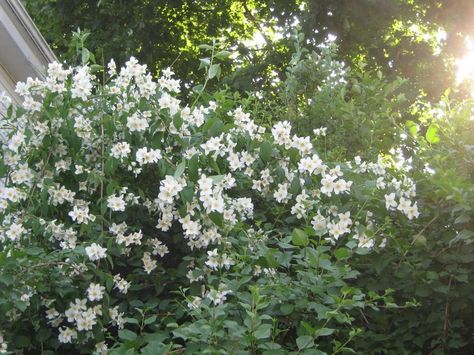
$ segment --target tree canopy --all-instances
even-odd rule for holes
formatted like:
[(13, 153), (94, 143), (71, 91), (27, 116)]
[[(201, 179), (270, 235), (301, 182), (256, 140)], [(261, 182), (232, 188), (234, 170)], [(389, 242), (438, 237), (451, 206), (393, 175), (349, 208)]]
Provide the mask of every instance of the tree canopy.
[[(265, 1), (225, 0), (198, 1), (184, 0), (68, 0), (64, 1), (48, 0), (23, 0), (38, 26), (58, 55), (63, 56), (68, 50), (71, 32), (79, 28), (90, 31), (92, 35), (87, 44), (93, 52), (101, 50), (106, 61), (112, 57), (122, 62), (132, 54), (151, 68), (170, 66), (179, 55), (180, 59), (175, 62), (174, 69), (178, 74), (196, 78), (198, 50), (198, 44), (211, 43), (214, 38), (221, 39), (228, 48), (234, 48), (239, 54), (239, 74), (226, 79), (235, 88), (245, 90), (266, 83), (272, 71), (283, 77), (291, 46), (288, 35), (293, 31), (295, 23), (299, 23), (306, 39), (306, 45), (314, 48), (331, 34), (337, 36), (337, 42), (340, 48), (338, 55), (347, 62), (352, 63), (362, 60), (373, 67), (377, 66), (389, 77), (400, 75), (411, 80), (413, 86), (418, 90), (422, 90), (431, 97), (439, 97), (454, 81), (453, 58), (460, 56), (465, 49), (465, 38), (474, 33), (471, 23), (474, 13), (474, 2), (467, 0), (452, 1), (414, 0), (362, 0), (358, 1), (280, 0)], [(256, 31), (260, 31), (263, 44), (257, 48), (248, 48), (242, 42), (253, 37)], [(230, 64), (223, 74), (229, 74)]]

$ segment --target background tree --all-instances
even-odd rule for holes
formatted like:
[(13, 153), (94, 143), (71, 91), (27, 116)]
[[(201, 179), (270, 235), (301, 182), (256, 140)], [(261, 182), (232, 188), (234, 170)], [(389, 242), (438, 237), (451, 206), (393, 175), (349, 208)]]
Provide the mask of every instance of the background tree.
[[(236, 89), (245, 90), (268, 83), (274, 74), (284, 78), (285, 63), (289, 60), (289, 35), (295, 22), (299, 22), (310, 49), (323, 41), (330, 34), (337, 36), (340, 58), (349, 63), (363, 59), (372, 67), (379, 67), (390, 78), (400, 75), (409, 79), (417, 90), (422, 90), (431, 97), (438, 97), (453, 83), (454, 75), (453, 58), (461, 55), (465, 49), (465, 37), (473, 34), (471, 23), (474, 13), (474, 3), (468, 0), (450, 1), (431, 0), (333, 1), (274, 0), (270, 1), (216, 0), (209, 1), (171, 0), (166, 1), (150, 0), (64, 0), (23, 0), (29, 12), (46, 38), (58, 55), (62, 56), (67, 53), (71, 32), (79, 28), (89, 30), (93, 34), (88, 45), (92, 51), (102, 50), (106, 61), (113, 57), (122, 62), (133, 54), (152, 69), (171, 65), (171, 58), (182, 57), (175, 64), (174, 69), (178, 75), (195, 76), (197, 68), (198, 44), (211, 42), (212, 38), (222, 38), (228, 47), (236, 49), (240, 55), (237, 62), (241, 71), (226, 80)], [(258, 48), (248, 48), (242, 41), (250, 38), (260, 30), (262, 42)], [(223, 72), (228, 75), (231, 69), (229, 65)], [(274, 36), (276, 30), (280, 35)]]

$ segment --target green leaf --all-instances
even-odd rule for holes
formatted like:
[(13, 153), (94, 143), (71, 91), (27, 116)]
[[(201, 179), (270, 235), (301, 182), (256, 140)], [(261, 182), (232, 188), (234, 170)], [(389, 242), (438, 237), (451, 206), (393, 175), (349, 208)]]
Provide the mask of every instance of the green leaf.
[(192, 89), (192, 91), (198, 94), (199, 94), (203, 91), (204, 87), (202, 84), (201, 84), (194, 86)]
[(107, 115), (103, 117), (103, 121), (104, 131), (110, 138), (112, 138), (116, 128), (115, 125), (115, 123), (112, 117)]
[(183, 123), (183, 119), (180, 114), (173, 116), (173, 124), (176, 128), (178, 130), (180, 129)]
[(255, 331), (253, 334), (256, 339), (264, 339), (270, 337), (272, 329), (272, 325), (270, 324), (261, 324)]
[(156, 315), (150, 317), (146, 319), (145, 318), (144, 324), (147, 325), (154, 323), (156, 321), (157, 317)]
[(214, 57), (219, 59), (221, 60), (225, 59), (233, 54), (231, 53), (233, 52), (225, 51), (227, 50), (223, 50), (218, 52), (214, 55)]
[(296, 176), (295, 176), (292, 181), (288, 190), (291, 194), (295, 195), (298, 194), (301, 188), (299, 178)]
[(90, 53), (88, 49), (86, 48), (82, 48), (81, 59), (82, 59), (82, 63), (84, 64), (88, 63), (88, 62), (90, 58)]
[(199, 178), (198, 172), (199, 156), (196, 154), (192, 156), (188, 163), (188, 175), (190, 180), (194, 182), (197, 182)]
[(118, 163), (117, 159), (111, 157), (106, 161), (105, 166), (105, 173), (109, 175), (113, 174), (116, 170), (118, 167)]
[(98, 64), (93, 64), (89, 66), (91, 70), (91, 73), (94, 73), (99, 71), (103, 69), (103, 66), (102, 66)]
[(162, 132), (156, 132), (153, 136), (153, 137), (151, 141), (151, 147), (155, 149), (160, 148), (162, 144), (163, 134)]
[(211, 61), (209, 57), (204, 57), (206, 58), (200, 58), (199, 60), (200, 62), (199, 69), (205, 68), (209, 66)]
[(289, 315), (293, 312), (294, 308), (295, 307), (291, 304), (283, 304), (282, 306), (281, 304), (280, 310), (283, 315)]
[(151, 342), (146, 346), (140, 350), (140, 354), (143, 355), (148, 355), (165, 354), (169, 354), (172, 346), (172, 344), (167, 345), (160, 342), (152, 341), (154, 342)]
[(183, 174), (186, 166), (186, 160), (183, 159), (179, 165), (177, 167), (174, 174), (174, 176), (177, 180)]
[(222, 214), (217, 212), (213, 212), (209, 214), (209, 218), (218, 226), (222, 228), (224, 227), (224, 219)]
[(186, 186), (180, 193), (181, 198), (183, 202), (187, 202), (191, 203), (193, 199), (194, 193), (194, 188), (191, 186)]
[(213, 48), (213, 46), (206, 44), (202, 44), (197, 46), (199, 47), (197, 48), (207, 50), (212, 50)]
[(220, 169), (216, 161), (216, 160), (211, 157), (209, 157), (208, 162), (209, 165), (217, 174), (221, 174)]
[(276, 254), (278, 253), (278, 250), (274, 248), (269, 248), (267, 252), (265, 253), (264, 258), (265, 261), (269, 267), (273, 268), (277, 268), (279, 265), (279, 263), (276, 258)]
[[(100, 207), (101, 215), (105, 215), (107, 211), (108, 207), (107, 203), (103, 202), (100, 205)], [(104, 201), (103, 199), (102, 201)]]
[(3, 155), (0, 159), (0, 177), (4, 177), (6, 173), (7, 169), (7, 168), (4, 162)]
[(335, 257), (339, 260), (347, 259), (349, 256), (349, 250), (345, 248), (339, 248), (334, 251), (334, 253)]
[(293, 230), (292, 235), (292, 243), (297, 246), (301, 246), (305, 247), (309, 244), (309, 240), (308, 235), (302, 230), (297, 228)]
[(409, 132), (413, 137), (417, 137), (419, 129), (419, 126), (415, 122), (411, 120), (407, 120), (406, 122), (406, 126)]
[(108, 278), (107, 276), (106, 283), (106, 288), (109, 293), (112, 290), (114, 283), (113, 279), (110, 275)]
[(440, 140), (438, 132), (438, 128), (437, 126), (432, 124), (433, 125), (430, 125), (426, 133), (426, 140), (431, 144), (435, 144), (439, 142)]
[(202, 131), (206, 131), (210, 129), (218, 119), (219, 118), (215, 115), (213, 115), (206, 121), (202, 127)]
[(118, 191), (119, 186), (117, 182), (113, 181), (112, 181), (107, 185), (106, 189), (106, 193), (108, 197), (109, 196), (114, 194), (117, 189)]
[(301, 336), (296, 339), (296, 343), (299, 350), (307, 349), (313, 347), (314, 345), (314, 340), (312, 336), (304, 335), (305, 336)]
[(219, 77), (220, 71), (220, 64), (212, 64), (209, 68), (208, 75), (208, 79), (212, 79), (217, 76), (218, 77)]
[(44, 249), (39, 247), (32, 246), (30, 247), (24, 249), (24, 250), (27, 255), (33, 255), (33, 256), (42, 254), (44, 251)]
[(119, 330), (118, 335), (120, 339), (127, 341), (132, 341), (136, 339), (137, 338), (137, 334), (127, 329), (121, 329), (123, 330)]
[(7, 286), (11, 285), (13, 282), (13, 277), (10, 275), (4, 274), (0, 274), (0, 283), (2, 283), (6, 285)]
[(334, 333), (335, 329), (327, 328), (321, 328), (317, 330), (316, 333), (317, 336), (326, 336), (330, 335)]
[(265, 163), (269, 161), (272, 155), (273, 150), (272, 145), (269, 141), (265, 141), (261, 144), (260, 149), (260, 157)]
[(6, 116), (9, 120), (12, 116), (13, 110), (13, 105), (9, 105), (8, 109), (7, 110)]
[(124, 322), (127, 323), (140, 325), (138, 324), (140, 323), (138, 319), (132, 318), (126, 317), (128, 318), (124, 318)]
[(212, 126), (209, 130), (209, 135), (213, 137), (219, 136), (222, 133), (223, 127), (224, 126), (222, 121), (221, 120), (217, 120)]

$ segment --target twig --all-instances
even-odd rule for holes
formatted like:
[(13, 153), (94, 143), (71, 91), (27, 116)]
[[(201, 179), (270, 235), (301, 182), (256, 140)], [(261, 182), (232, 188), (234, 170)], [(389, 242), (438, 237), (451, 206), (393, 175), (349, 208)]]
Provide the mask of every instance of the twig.
[(69, 265), (70, 267), (70, 264), (66, 262), (56, 261), (58, 262), (46, 262), (33, 265), (22, 270), (17, 273), (18, 276), (20, 276), (24, 274), (26, 272), (37, 268), (50, 266), (55, 265), (57, 266), (62, 265)]
[(397, 272), (400, 267), (402, 262), (405, 260), (406, 256), (411, 248), (418, 239), (423, 233), (438, 217), (438, 215), (436, 215), (423, 227), (421, 231), (417, 233), (410, 244), (409, 248), (403, 253), (402, 257), (398, 263), (396, 270)]
[(445, 318), (443, 328), (443, 334), (444, 342), (446, 342), (447, 334), (449, 326), (449, 297), (449, 293), (454, 275), (450, 275), (448, 283), (448, 287), (447, 298), (445, 308), (445, 313), (444, 311)]
[[(253, 15), (247, 5), (246, 0), (242, 0), (241, 2), (243, 6), (244, 10), (245, 17), (257, 28), (261, 27), (261, 26), (258, 21)], [(265, 41), (267, 47), (272, 47), (272, 43), (271, 41), (262, 30), (260, 33)]]
[[(47, 166), (49, 162), (49, 160), (52, 154), (52, 149), (50, 149), (48, 156), (45, 163), (44, 164), (40, 173), (40, 178), (43, 178)], [(35, 183), (29, 194), (29, 197), (27, 206), (26, 210), (28, 210), (31, 204), (32, 198), (32, 196), (36, 189), (37, 185)]]

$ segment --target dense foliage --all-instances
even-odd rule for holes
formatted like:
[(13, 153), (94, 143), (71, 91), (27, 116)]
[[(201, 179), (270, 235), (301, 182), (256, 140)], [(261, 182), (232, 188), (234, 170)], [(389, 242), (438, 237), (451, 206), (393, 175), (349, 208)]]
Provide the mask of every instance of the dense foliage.
[[(2, 123), (3, 140), (0, 170), (6, 178), (0, 197), (0, 352), (23, 350), (25, 354), (83, 353), (112, 354), (220, 353), (225, 354), (316, 354), (359, 353), (470, 354), (473, 343), (474, 289), (472, 280), (474, 224), (471, 211), (474, 203), (474, 103), (455, 87), (443, 93), (453, 68), (444, 65), (461, 46), (471, 2), (456, 2), (463, 17), (453, 22), (451, 5), (441, 1), (279, 2), (236, 1), (210, 2), (179, 2), (61, 1), (25, 1), (34, 15), (62, 13), (75, 16), (38, 17), (39, 24), (59, 51), (66, 51), (82, 65), (50, 64), (47, 79), (18, 84), (17, 92), (24, 97), (23, 107), (10, 108)], [(133, 32), (99, 30), (111, 13), (121, 15)], [(249, 48), (241, 42), (264, 24), (270, 26), (263, 47)], [(295, 16), (301, 20), (302, 30), (277, 40), (269, 34), (279, 25), (287, 29)], [(67, 32), (78, 24), (92, 30), (90, 51), (83, 47), (88, 34), (79, 31), (69, 45)], [(152, 68), (161, 68), (157, 81), (129, 54), (136, 54)], [(118, 71), (113, 61), (101, 68), (102, 57), (116, 56), (124, 66)], [(447, 33), (447, 41), (433, 41), (441, 26)], [(209, 46), (195, 44), (223, 35), (222, 41)], [(363, 20), (372, 12), (382, 13), (367, 24)], [(438, 45), (444, 46), (438, 58), (431, 55)], [(328, 33), (337, 33), (338, 41), (325, 40)], [(420, 88), (431, 95), (431, 102), (417, 92)], [(182, 82), (166, 67), (172, 63)], [(197, 50), (209, 55), (196, 61)], [(10, 100), (0, 95), (0, 106)], [(258, 85), (259, 91), (242, 92)], [(173, 33), (174, 43), (164, 40)], [(165, 14), (154, 18), (153, 11)]]
[[(289, 58), (289, 35), (297, 20), (300, 24), (309, 48), (314, 49), (330, 35), (337, 35), (340, 46), (339, 58), (354, 64), (362, 58), (372, 67), (380, 67), (384, 74), (391, 78), (400, 75), (411, 80), (416, 92), (421, 89), (436, 99), (454, 83), (453, 58), (459, 57), (465, 50), (465, 38), (474, 34), (471, 26), (474, 15), (474, 3), (469, 0), (446, 1), (440, 0), (368, 0), (346, 1), (320, 0), (273, 0), (269, 1), (249, 0), (215, 0), (207, 1), (185, 0), (22, 0), (44, 36), (60, 56), (67, 52), (71, 33), (78, 28), (92, 32), (90, 47), (94, 53), (101, 48), (106, 61), (113, 57), (121, 64), (132, 54), (151, 68), (170, 66), (179, 55), (179, 59), (173, 66), (179, 77), (197, 78), (196, 56), (198, 52), (197, 43), (210, 43), (212, 38), (222, 38), (228, 48), (233, 47), (239, 54), (238, 75), (233, 74), (229, 65), (224, 72), (233, 88), (244, 91), (267, 84), (274, 74), (284, 78), (284, 69)], [(247, 47), (244, 40), (252, 38), (257, 29), (262, 33), (260, 46), (252, 48)]]
[[(58, 63), (50, 64), (46, 81), (30, 80), (16, 88), (24, 98), (24, 107), (9, 111), (5, 121), (8, 137), (3, 149), (3, 163), (8, 177), (2, 193), (2, 311), (3, 337), (12, 349), (20, 348), (105, 353), (108, 344), (114, 349), (111, 353), (129, 353), (131, 348), (146, 353), (183, 348), (186, 353), (279, 350), (309, 353), (344, 352), (363, 331), (356, 323), (362, 310), (395, 307), (389, 288), (375, 292), (357, 287), (358, 270), (351, 266), (350, 259), (384, 249), (394, 234), (392, 217), (407, 225), (418, 216), (414, 182), (404, 174), (405, 167), (381, 156), (371, 164), (356, 156), (352, 161), (323, 161), (315, 144), (326, 138), (322, 127), (313, 138), (294, 135), (287, 120), (267, 128), (257, 124), (245, 108), (247, 100), (219, 91), (209, 100), (198, 94), (192, 106), (182, 107), (179, 99), (172, 96), (181, 88), (167, 68), (156, 84), (142, 66), (132, 57), (117, 75), (114, 62), (108, 64), (110, 78), (100, 85), (89, 66), (65, 69)], [(207, 69), (208, 79), (213, 77), (210, 64)]]

